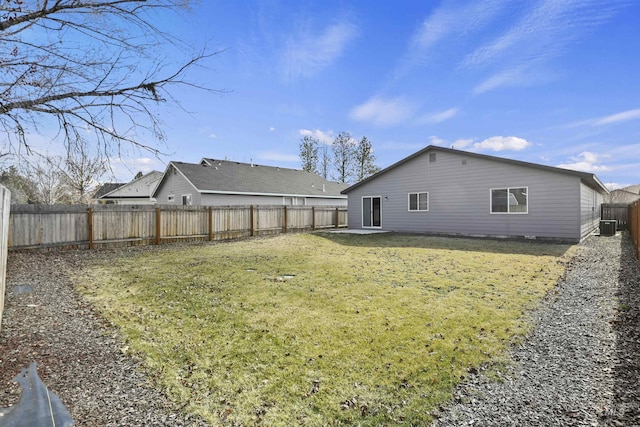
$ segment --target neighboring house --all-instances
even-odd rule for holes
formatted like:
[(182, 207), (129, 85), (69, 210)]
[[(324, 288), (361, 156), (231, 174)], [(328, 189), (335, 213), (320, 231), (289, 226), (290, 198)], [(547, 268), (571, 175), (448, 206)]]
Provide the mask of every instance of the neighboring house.
[(168, 204), (214, 206), (251, 205), (319, 206), (346, 206), (348, 198), (340, 193), (348, 185), (329, 181), (314, 173), (300, 170), (204, 158), (198, 163), (170, 162), (153, 195), (158, 204)]
[(521, 238), (578, 242), (599, 226), (600, 205), (608, 191), (596, 176), (592, 174), (434, 146), (429, 146), (343, 191), (348, 197), (348, 222), (350, 228), (377, 229), (390, 231), (469, 236)]
[(155, 200), (151, 196), (153, 191), (163, 175), (160, 171), (152, 171), (137, 179), (125, 184), (115, 183), (104, 184), (98, 191), (93, 199), (94, 203), (105, 204), (154, 204)]
[(93, 199), (94, 203), (98, 203), (98, 200), (105, 195), (122, 186), (126, 184), (127, 183), (104, 183), (102, 186), (97, 189), (93, 196)]
[(623, 188), (622, 190), (637, 194), (640, 194), (640, 184), (635, 184), (637, 185), (633, 185)]
[(611, 191), (610, 195), (606, 199), (606, 203), (623, 204), (630, 204), (636, 201), (636, 200), (640, 200), (640, 194), (633, 192), (629, 191), (625, 188), (626, 189), (619, 189)]

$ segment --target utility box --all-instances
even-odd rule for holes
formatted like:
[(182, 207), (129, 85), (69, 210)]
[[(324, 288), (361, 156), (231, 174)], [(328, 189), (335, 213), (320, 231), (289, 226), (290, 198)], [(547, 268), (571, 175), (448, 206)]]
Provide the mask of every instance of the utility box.
[(601, 220), (600, 223), (600, 235), (603, 236), (612, 236), (616, 234), (617, 224), (617, 220)]

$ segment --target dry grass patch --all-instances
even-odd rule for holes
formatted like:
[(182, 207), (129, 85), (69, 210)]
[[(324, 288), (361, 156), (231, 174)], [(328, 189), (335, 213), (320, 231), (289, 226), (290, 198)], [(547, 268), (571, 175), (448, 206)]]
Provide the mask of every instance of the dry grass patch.
[(215, 425), (383, 425), (393, 424), (422, 425), (430, 421), (432, 410), (451, 397), (452, 388), (470, 370), (503, 360), (506, 348), (526, 331), (525, 314), (562, 276), (569, 246), (558, 245), (395, 235), (360, 235), (298, 234), (143, 254), (114, 264), (95, 266), (83, 273), (79, 287), (104, 315), (121, 329), (129, 351), (141, 358), (153, 377), (170, 396)]

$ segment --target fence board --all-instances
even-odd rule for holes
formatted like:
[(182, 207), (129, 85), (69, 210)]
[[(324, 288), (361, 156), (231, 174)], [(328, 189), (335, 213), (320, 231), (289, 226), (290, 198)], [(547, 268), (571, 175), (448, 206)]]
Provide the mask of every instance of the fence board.
[(628, 207), (629, 229), (633, 243), (636, 249), (636, 256), (640, 263), (640, 201), (636, 201)]
[(601, 206), (601, 220), (617, 220), (617, 230), (626, 230), (628, 227), (628, 220), (629, 204), (609, 203), (602, 203)]
[(347, 225), (346, 207), (332, 208), (317, 207), (247, 206), (216, 207), (128, 205), (92, 205), (90, 210), (88, 205), (61, 206), (51, 205), (13, 205), (11, 209), (9, 243), (10, 249), (44, 248), (60, 246), (90, 248), (108, 245), (159, 244), (165, 241), (188, 240), (232, 239), (254, 235), (260, 235), (343, 226)]

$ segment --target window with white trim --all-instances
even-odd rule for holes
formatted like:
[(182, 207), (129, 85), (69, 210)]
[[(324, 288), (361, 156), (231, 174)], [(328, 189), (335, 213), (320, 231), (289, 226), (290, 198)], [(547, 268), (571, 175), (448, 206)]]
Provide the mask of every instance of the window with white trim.
[(490, 192), (491, 214), (524, 214), (528, 213), (528, 187), (514, 187), (512, 188), (503, 188), (491, 189)]
[(422, 192), (418, 193), (408, 193), (408, 209), (410, 212), (427, 211), (429, 210), (429, 199), (428, 192)]
[(187, 195), (182, 195), (182, 205), (188, 206), (192, 205), (192, 195), (190, 194), (185, 194)]
[(169, 202), (173, 202), (175, 199), (175, 195), (168, 195), (167, 197), (167, 201)]

